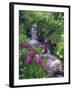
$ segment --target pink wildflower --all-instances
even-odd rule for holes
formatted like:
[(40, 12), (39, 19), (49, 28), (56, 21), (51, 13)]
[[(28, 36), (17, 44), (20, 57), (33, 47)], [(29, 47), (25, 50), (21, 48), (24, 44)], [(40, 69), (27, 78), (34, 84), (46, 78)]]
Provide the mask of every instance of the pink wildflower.
[(36, 63), (40, 63), (41, 59), (42, 61), (41, 56), (36, 55), (35, 60), (36, 58)]
[(34, 50), (32, 49), (31, 48), (29, 53), (30, 57), (33, 57), (35, 54)]
[(29, 56), (27, 56), (26, 61), (25, 60), (26, 64), (29, 64), (31, 60), (31, 57)]
[(28, 41), (24, 42), (23, 47), (25, 48), (29, 48), (30, 46), (28, 42), (26, 42)]

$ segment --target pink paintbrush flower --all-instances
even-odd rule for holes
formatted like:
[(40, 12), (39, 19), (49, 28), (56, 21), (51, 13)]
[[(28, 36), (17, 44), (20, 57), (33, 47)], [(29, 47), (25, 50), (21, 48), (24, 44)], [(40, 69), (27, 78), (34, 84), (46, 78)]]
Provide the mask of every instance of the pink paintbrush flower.
[(30, 46), (28, 42), (27, 41), (23, 43), (23, 48), (29, 48)]
[(36, 63), (40, 63), (41, 59), (41, 56), (36, 55), (35, 60), (36, 58)]
[(29, 56), (28, 55), (25, 61), (27, 65), (28, 64), (29, 64), (31, 60), (31, 57)]
[(34, 50), (32, 49), (30, 49), (29, 54), (30, 57), (33, 57), (35, 54)]

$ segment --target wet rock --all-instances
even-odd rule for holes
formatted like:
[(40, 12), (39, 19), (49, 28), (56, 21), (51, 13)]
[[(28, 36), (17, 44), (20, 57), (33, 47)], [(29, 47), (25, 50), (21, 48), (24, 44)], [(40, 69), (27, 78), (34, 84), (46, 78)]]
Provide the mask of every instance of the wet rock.
[(64, 70), (63, 69), (61, 60), (59, 60), (56, 56), (52, 55), (48, 55), (48, 58), (45, 63), (46, 63), (46, 68), (48, 75), (48, 77), (60, 77), (64, 76)]

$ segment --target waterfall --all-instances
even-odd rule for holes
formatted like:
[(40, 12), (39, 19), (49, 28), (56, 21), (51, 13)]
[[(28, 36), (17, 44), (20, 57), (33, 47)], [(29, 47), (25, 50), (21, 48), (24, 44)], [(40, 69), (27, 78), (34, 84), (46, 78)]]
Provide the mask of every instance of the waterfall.
[(36, 31), (34, 27), (33, 26), (31, 30), (32, 36), (32, 40), (35, 40), (36, 38)]
[(37, 29), (36, 31), (37, 25), (35, 24), (33, 24), (31, 28), (31, 41), (30, 39), (29, 44), (32, 46), (38, 44), (38, 40), (37, 42), (36, 37)]

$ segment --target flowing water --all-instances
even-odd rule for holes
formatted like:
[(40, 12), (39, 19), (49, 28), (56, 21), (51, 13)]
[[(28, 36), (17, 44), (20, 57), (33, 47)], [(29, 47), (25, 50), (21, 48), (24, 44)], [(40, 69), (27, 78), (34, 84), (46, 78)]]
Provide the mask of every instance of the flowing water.
[(33, 46), (39, 43), (38, 42), (36, 39), (36, 31), (37, 33), (36, 29), (36, 25), (34, 25), (36, 24), (32, 25), (31, 32), (31, 36), (32, 34), (31, 39), (29, 42), (31, 46)]

